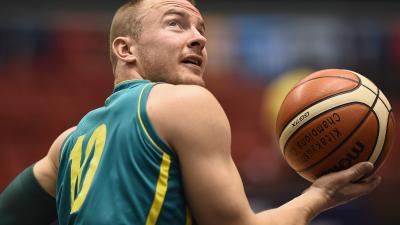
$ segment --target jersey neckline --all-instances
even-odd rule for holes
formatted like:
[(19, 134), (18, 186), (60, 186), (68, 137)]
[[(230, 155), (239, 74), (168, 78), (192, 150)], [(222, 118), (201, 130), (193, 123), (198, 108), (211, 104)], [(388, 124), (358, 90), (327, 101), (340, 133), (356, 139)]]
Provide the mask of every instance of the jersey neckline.
[(126, 80), (121, 82), (114, 86), (113, 93), (115, 93), (121, 90), (127, 89), (132, 87), (135, 86), (146, 83), (151, 82), (148, 80), (140, 80), (137, 79), (133, 80)]

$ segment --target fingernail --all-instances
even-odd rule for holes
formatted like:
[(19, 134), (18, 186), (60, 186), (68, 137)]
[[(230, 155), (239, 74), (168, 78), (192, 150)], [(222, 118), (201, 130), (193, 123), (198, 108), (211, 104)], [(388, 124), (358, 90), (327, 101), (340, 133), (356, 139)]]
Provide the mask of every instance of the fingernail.
[(374, 164), (368, 161), (367, 162), (366, 160), (365, 165), (372, 169), (374, 168)]

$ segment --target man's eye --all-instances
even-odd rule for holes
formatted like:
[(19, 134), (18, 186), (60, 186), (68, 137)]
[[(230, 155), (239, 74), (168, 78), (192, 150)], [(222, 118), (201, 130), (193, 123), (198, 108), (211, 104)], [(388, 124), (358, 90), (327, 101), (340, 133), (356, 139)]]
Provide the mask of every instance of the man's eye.
[(178, 23), (175, 21), (171, 21), (167, 23), (169, 24), (168, 25), (172, 27), (178, 26)]

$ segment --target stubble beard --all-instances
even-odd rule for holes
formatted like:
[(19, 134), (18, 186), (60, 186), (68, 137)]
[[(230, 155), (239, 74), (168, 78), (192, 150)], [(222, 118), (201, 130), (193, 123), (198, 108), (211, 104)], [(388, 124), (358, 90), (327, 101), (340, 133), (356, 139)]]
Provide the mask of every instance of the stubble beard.
[(165, 69), (167, 65), (165, 66), (161, 65), (156, 61), (157, 57), (152, 57), (145, 53), (145, 50), (141, 49), (138, 49), (138, 61), (140, 61), (143, 71), (141, 75), (143, 78), (149, 80), (153, 82), (163, 82), (177, 85), (181, 84), (188, 85), (198, 85), (204, 87), (206, 86), (204, 79), (201, 76), (193, 74), (183, 74), (184, 72), (176, 74), (169, 74), (170, 72)]

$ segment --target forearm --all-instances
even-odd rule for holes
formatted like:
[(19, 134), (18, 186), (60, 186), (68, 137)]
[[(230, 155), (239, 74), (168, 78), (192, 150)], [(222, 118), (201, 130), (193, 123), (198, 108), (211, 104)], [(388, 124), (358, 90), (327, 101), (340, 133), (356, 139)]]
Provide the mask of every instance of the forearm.
[(44, 191), (37, 181), (33, 174), (32, 166), (25, 170), (15, 178), (1, 194), (0, 197), (0, 225), (18, 225), (25, 224), (23, 225), (36, 224), (49, 224), (56, 219), (56, 208), (55, 199), (49, 195), (46, 191)]
[(311, 193), (314, 191), (308, 191), (279, 207), (264, 211), (256, 215), (257, 225), (306, 225), (310, 223), (312, 219), (326, 209), (326, 205), (322, 196), (318, 193)]

